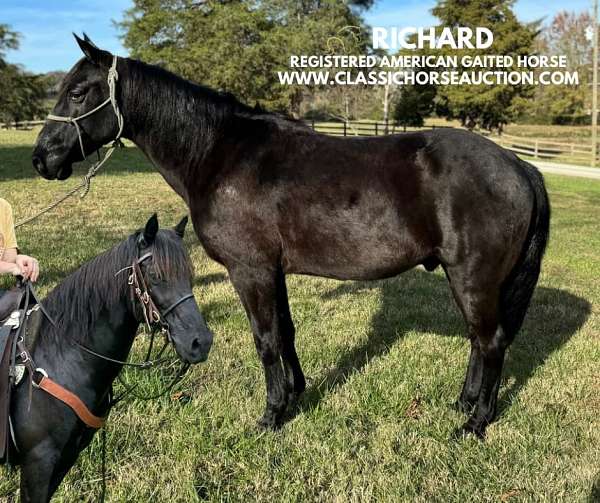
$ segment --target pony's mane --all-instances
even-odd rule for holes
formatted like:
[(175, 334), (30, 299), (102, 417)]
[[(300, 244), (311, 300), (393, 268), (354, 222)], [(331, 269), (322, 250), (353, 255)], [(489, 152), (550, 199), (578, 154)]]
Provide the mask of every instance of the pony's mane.
[[(128, 294), (129, 290), (127, 269), (120, 274), (115, 273), (129, 266), (139, 257), (138, 239), (139, 231), (109, 250), (94, 258), (73, 272), (53, 290), (42, 302), (56, 323), (55, 327), (47, 323), (39, 338), (52, 337), (64, 338), (75, 333), (79, 340), (85, 343), (102, 312), (109, 311), (123, 301), (130, 302)], [(156, 274), (163, 278), (192, 278), (193, 272), (192, 264), (180, 238), (171, 230), (159, 230), (152, 248), (152, 263)]]

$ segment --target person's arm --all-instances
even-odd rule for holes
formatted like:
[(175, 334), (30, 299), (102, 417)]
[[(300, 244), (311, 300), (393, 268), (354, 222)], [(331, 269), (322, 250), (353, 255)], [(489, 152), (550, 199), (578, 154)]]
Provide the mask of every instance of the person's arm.
[[(38, 262), (35, 258), (25, 255), (18, 254), (14, 223), (12, 209), (9, 203), (5, 200), (0, 198), (0, 236), (3, 243), (0, 243), (0, 274), (6, 274), (21, 275), (26, 279), (30, 279), (33, 283), (37, 280), (39, 273), (39, 266)], [(5, 247), (2, 253), (2, 247)]]
[(39, 274), (39, 265), (37, 259), (26, 255), (18, 254), (16, 247), (15, 248), (6, 249), (0, 262), (0, 274), (6, 274), (21, 275), (25, 279), (30, 279), (33, 283), (37, 281)]

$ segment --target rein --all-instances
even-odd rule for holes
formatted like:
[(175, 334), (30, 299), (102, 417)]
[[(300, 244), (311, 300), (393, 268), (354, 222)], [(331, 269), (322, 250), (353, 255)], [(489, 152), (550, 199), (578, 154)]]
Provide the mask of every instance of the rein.
[(83, 114), (76, 117), (62, 116), (51, 114), (47, 115), (47, 120), (71, 124), (75, 127), (81, 152), (84, 160), (88, 159), (84, 149), (81, 128), (78, 121), (94, 114), (109, 104), (111, 104), (116, 117), (119, 128), (116, 137), (112, 141), (102, 160), (100, 160), (99, 150), (96, 151), (98, 155), (98, 161), (90, 166), (87, 173), (83, 177), (81, 182), (75, 187), (64, 194), (55, 201), (34, 215), (19, 221), (15, 225), (15, 229), (35, 220), (44, 214), (54, 209), (68, 198), (81, 191), (80, 198), (84, 198), (89, 192), (91, 188), (91, 180), (112, 155), (117, 148), (124, 146), (120, 140), (124, 126), (124, 119), (117, 102), (116, 93), (116, 86), (119, 78), (117, 70), (117, 56), (113, 56), (113, 60), (110, 68), (108, 72), (107, 81), (109, 89), (109, 97), (99, 105), (93, 109)]

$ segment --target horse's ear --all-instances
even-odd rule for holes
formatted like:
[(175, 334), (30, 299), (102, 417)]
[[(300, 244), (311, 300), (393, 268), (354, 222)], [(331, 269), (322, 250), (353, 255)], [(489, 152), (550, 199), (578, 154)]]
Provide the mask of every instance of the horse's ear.
[(80, 48), (87, 59), (95, 65), (107, 67), (111, 65), (113, 56), (110, 52), (99, 49), (84, 33), (84, 40), (75, 34), (73, 34)]
[(188, 222), (188, 217), (187, 215), (182, 218), (182, 219), (176, 226), (174, 229), (177, 235), (182, 238), (184, 237), (185, 229), (186, 226)]
[(97, 47), (92, 41), (89, 37), (84, 31), (83, 33), (83, 37), (84, 41), (89, 43), (95, 47)]
[(159, 224), (156, 212), (154, 213), (147, 222), (142, 235), (144, 244), (151, 245), (154, 241), (156, 237), (159, 228)]

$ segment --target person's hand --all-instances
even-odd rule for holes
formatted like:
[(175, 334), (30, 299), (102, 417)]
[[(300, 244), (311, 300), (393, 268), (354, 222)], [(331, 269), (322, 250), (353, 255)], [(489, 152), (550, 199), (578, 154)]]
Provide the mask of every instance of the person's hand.
[(14, 276), (22, 276), (23, 274), (23, 273), (20, 266), (19, 266), (15, 263), (16, 264), (12, 264), (12, 268), (8, 273), (13, 275)]
[(21, 270), (21, 274), (24, 279), (28, 279), (33, 282), (37, 281), (39, 274), (39, 266), (38, 262), (35, 258), (24, 255), (17, 255), (15, 263)]

